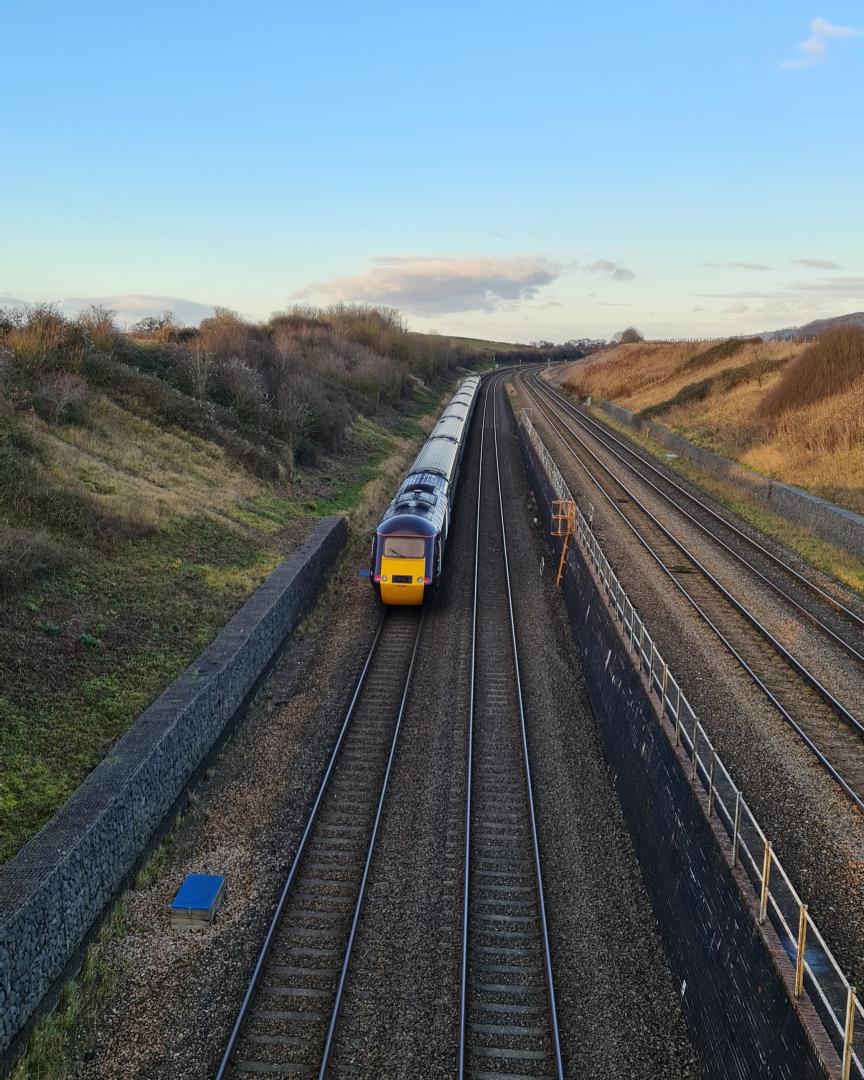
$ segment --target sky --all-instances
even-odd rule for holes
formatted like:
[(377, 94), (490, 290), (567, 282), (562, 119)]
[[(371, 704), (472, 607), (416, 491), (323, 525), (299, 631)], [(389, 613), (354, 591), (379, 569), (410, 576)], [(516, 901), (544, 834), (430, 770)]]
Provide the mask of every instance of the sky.
[(850, 0), (768, 0), (707, 5), (678, 2), (548, 2), (325, 3), (153, 0), (145, 6), (101, 2), (0, 0), (5, 49), (0, 74), (0, 303), (54, 301), (70, 312), (97, 301), (117, 311), (120, 324), (169, 308), (192, 324), (221, 304), (256, 320), (296, 302), (358, 301), (398, 307), (412, 328), (516, 341), (605, 336), (632, 324), (650, 336), (700, 337), (771, 329), (864, 308), (864, 6)]

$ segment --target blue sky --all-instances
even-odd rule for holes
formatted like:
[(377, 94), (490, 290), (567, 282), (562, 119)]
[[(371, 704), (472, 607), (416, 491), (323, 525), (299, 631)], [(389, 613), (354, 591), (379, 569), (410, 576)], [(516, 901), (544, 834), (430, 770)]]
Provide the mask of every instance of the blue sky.
[(169, 305), (190, 322), (218, 303), (259, 318), (296, 300), (353, 299), (397, 305), (416, 328), (523, 340), (609, 334), (631, 322), (653, 335), (702, 335), (771, 328), (864, 307), (863, 169), (864, 9), (846, 0), (822, 8), (792, 0), (701, 6), (681, 2), (533, 3), (347, 4), (153, 2), (141, 5), (10, 0), (2, 7), (4, 62), (0, 74), (4, 134), (0, 162), (0, 298), (63, 301), (68, 309), (97, 297), (127, 318)]

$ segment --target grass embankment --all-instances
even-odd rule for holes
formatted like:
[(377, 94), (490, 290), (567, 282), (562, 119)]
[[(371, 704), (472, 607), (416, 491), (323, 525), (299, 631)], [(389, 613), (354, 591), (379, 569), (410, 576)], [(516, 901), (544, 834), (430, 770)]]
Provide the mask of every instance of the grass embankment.
[(713, 343), (643, 343), (618, 347), (578, 366), (564, 385), (570, 392), (613, 400), (648, 418), (655, 418), (697, 444), (737, 460), (759, 472), (800, 487), (859, 513), (864, 513), (864, 330), (853, 327), (830, 331), (812, 343), (734, 339)]
[[(82, 970), (61, 992), (56, 1008), (37, 1022), (24, 1053), (12, 1074), (12, 1080), (64, 1080), (79, 1068), (82, 1039), (85, 1043), (93, 1029), (94, 1020), (114, 991), (118, 972), (109, 959), (113, 946), (127, 934), (127, 895), (125, 891), (117, 900), (85, 954)], [(330, 499), (351, 509), (352, 530), (349, 537), (348, 560), (363, 557), (368, 540), (368, 531), (374, 527), (386, 507), (399, 480), (411, 462), (414, 453), (434, 423), (438, 403), (424, 392), (403, 418), (396, 432), (379, 440), (373, 427), (360, 420), (361, 436), (371, 453), (355, 471), (342, 477)], [(135, 892), (152, 887), (163, 874), (185, 812), (183, 811), (138, 871), (130, 888)], [(327, 616), (327, 601), (319, 605), (297, 630), (306, 633), (318, 627)], [(188, 793), (187, 808), (198, 803), (199, 791)]]
[(138, 343), (118, 334), (101, 312), (70, 324), (48, 308), (19, 314), (0, 326), (0, 863), (9, 857), (45, 823), (146, 705), (204, 648), (247, 596), (323, 515), (356, 508), (363, 487), (404, 439), (420, 434), (416, 418), (432, 409), (467, 354), (405, 334), (388, 316), (362, 311), (290, 315), (253, 327), (223, 312), (207, 326)]

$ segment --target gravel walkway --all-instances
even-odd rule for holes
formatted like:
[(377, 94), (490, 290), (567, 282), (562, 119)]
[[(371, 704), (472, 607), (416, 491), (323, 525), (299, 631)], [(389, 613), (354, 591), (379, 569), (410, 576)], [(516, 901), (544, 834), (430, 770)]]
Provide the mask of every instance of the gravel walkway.
[[(371, 641), (378, 616), (368, 585), (345, 575), (313, 618), (319, 631), (294, 638), (246, 718), (213, 767), (211, 778), (200, 786), (168, 852), (166, 866), (153, 887), (128, 893), (128, 933), (113, 946), (107, 961), (115, 970), (116, 987), (91, 1033), (82, 1033), (71, 1075), (82, 1080), (152, 1080), (213, 1078), (238, 1007), (353, 687), (352, 682)], [(227, 876), (227, 899), (213, 928), (204, 932), (171, 932), (168, 905), (187, 872), (220, 872)]]

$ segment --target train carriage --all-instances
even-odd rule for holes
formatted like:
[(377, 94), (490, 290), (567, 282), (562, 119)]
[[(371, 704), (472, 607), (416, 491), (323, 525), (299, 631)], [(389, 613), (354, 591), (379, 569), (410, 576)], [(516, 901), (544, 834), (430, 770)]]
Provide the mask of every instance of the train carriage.
[(479, 392), (480, 378), (475, 376), (464, 381), (443, 412), (398, 489), (376, 532), (373, 543), (371, 573), (373, 585), (384, 603), (395, 605), (419, 605), (439, 581), (458, 475), (472, 415)]

